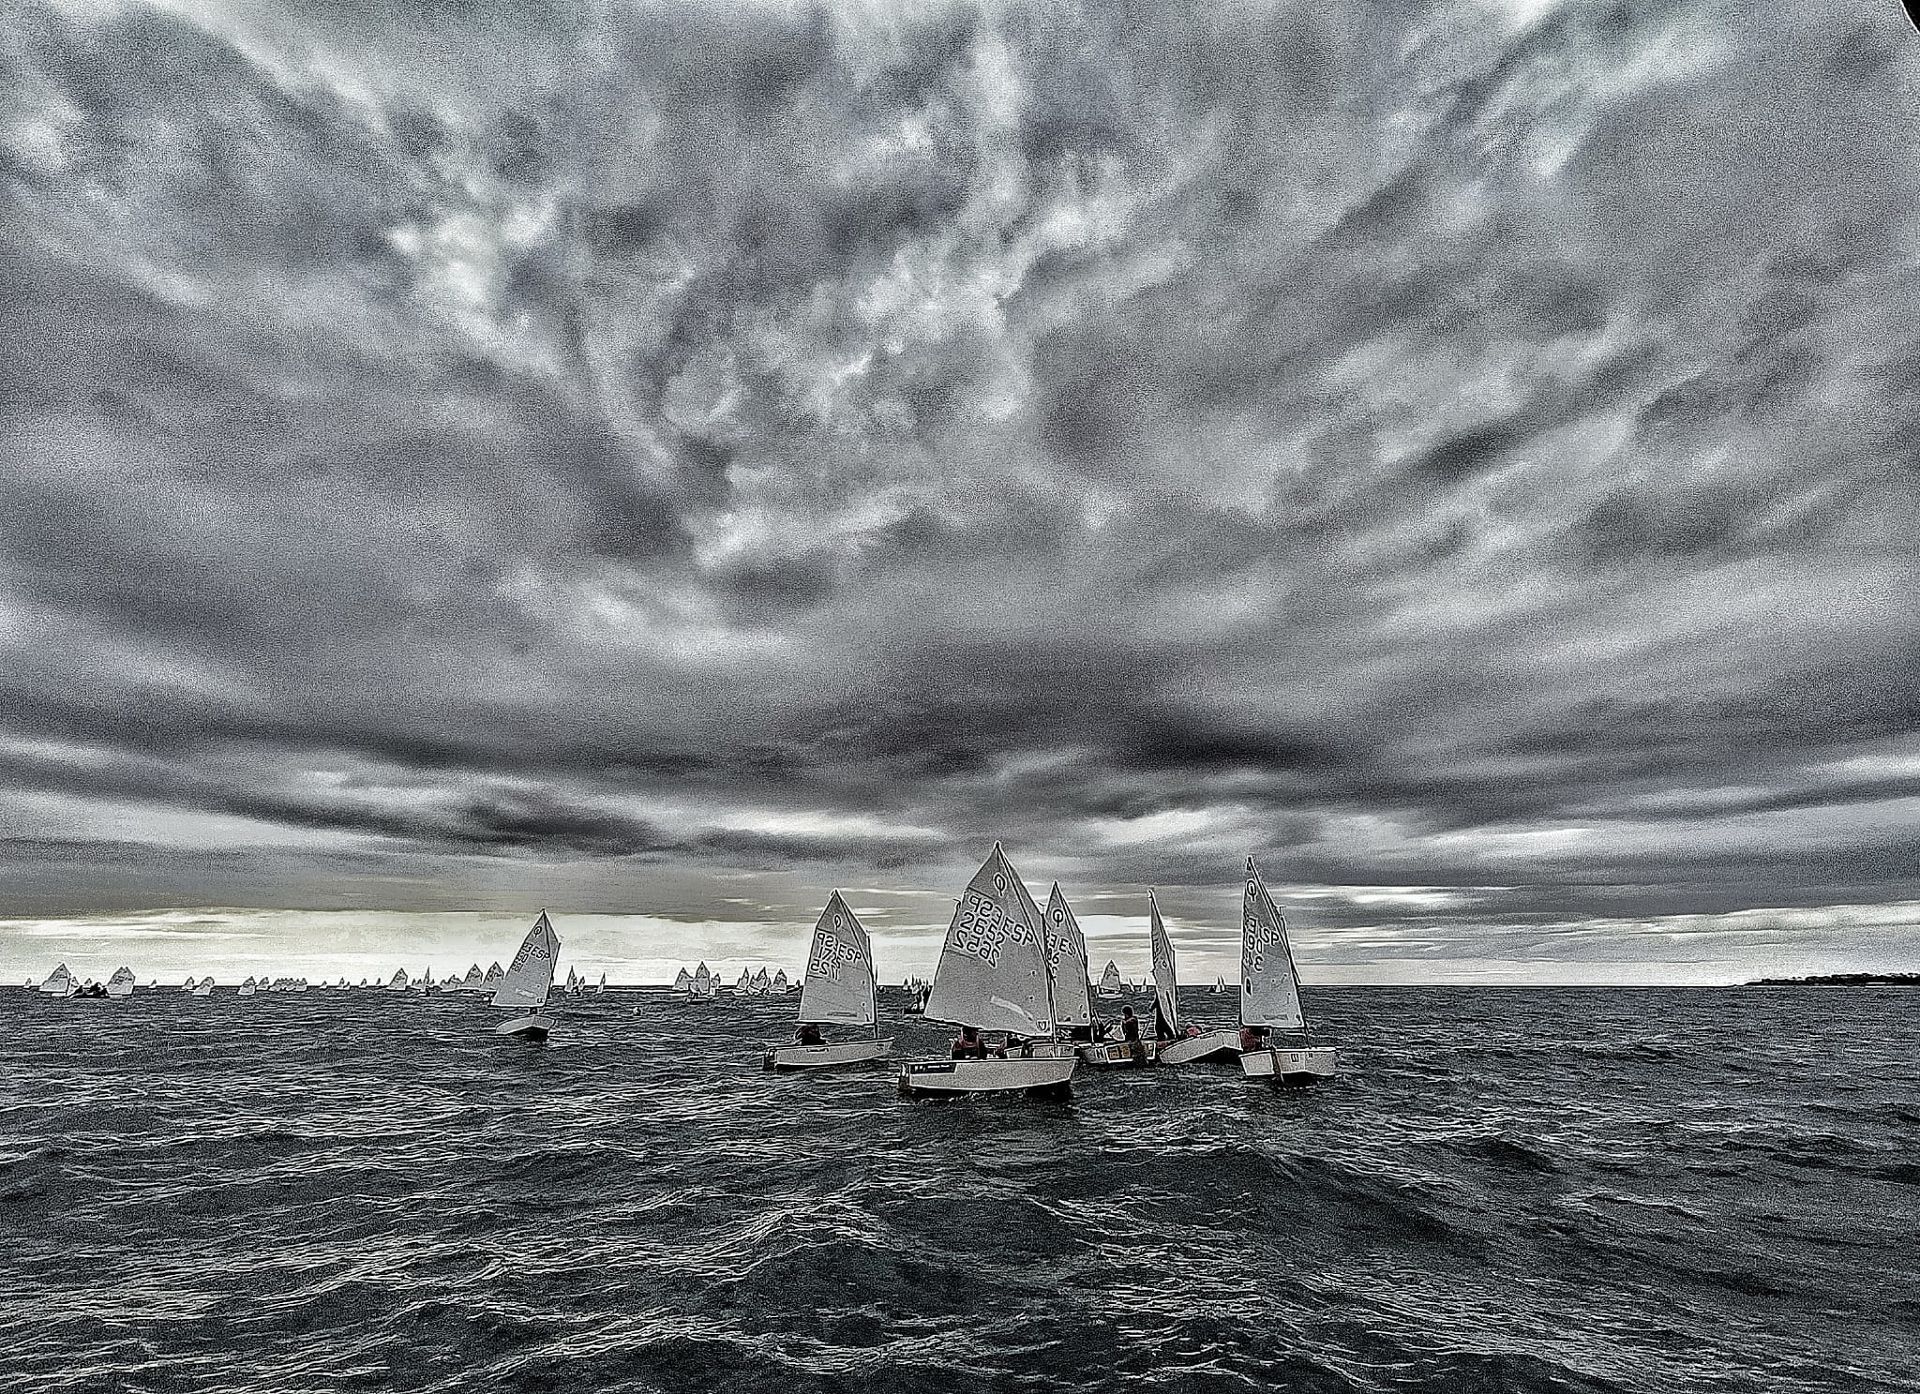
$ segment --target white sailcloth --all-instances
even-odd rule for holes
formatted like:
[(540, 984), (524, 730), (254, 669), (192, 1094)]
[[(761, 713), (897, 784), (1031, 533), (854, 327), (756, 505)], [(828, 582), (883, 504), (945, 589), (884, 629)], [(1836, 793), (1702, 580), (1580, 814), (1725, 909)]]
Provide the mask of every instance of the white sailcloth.
[(1099, 990), (1103, 995), (1116, 996), (1122, 991), (1123, 981), (1115, 961), (1110, 960), (1104, 971), (1099, 984)]
[(692, 990), (694, 994), (702, 996), (712, 995), (713, 989), (713, 981), (711, 973), (707, 965), (702, 961), (697, 967), (692, 980)]
[(40, 986), (39, 991), (45, 994), (63, 997), (71, 995), (76, 985), (68, 966), (61, 962)]
[(1052, 997), (1055, 1020), (1061, 1026), (1071, 1027), (1091, 1025), (1092, 1015), (1086, 944), (1084, 935), (1060, 887), (1055, 883), (1052, 887), (1044, 918), (1047, 949), (1053, 982)]
[(405, 969), (398, 969), (388, 981), (387, 989), (391, 991), (405, 991), (409, 989), (411, 980)]
[(924, 1013), (928, 1019), (1031, 1037), (1050, 1037), (1054, 1029), (1042, 926), (1028, 921), (1017, 876), (998, 843), (969, 883), (947, 932)]
[(692, 975), (682, 966), (678, 971), (672, 985), (672, 990), (677, 993), (684, 993), (690, 991), (692, 984)]
[(1162, 1020), (1177, 1035), (1180, 1029), (1177, 999), (1177, 980), (1174, 950), (1160, 914), (1154, 892), (1149, 890), (1150, 942), (1155, 997)]
[(1284, 919), (1261, 880), (1253, 859), (1249, 856), (1243, 906), (1243, 931), (1240, 1017), (1242, 1024), (1291, 1030), (1305, 1030), (1297, 976)]
[(803, 977), (798, 1022), (868, 1026), (876, 1021), (876, 989), (870, 941), (866, 931), (837, 890), (833, 892), (815, 928)]
[(106, 983), (106, 990), (109, 997), (130, 997), (135, 989), (136, 979), (129, 966), (120, 966)]
[(770, 991), (770, 977), (763, 966), (755, 975), (752, 981), (752, 988), (755, 994), (764, 995)]
[(543, 910), (521, 944), (492, 997), (492, 1006), (513, 1009), (537, 1009), (545, 1004), (552, 989), (560, 942), (546, 914)]

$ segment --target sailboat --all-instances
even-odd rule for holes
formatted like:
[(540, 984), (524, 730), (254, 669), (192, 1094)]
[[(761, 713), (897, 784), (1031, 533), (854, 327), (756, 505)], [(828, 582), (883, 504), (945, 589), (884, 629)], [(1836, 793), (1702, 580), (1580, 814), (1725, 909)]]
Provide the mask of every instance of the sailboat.
[(410, 978), (405, 969), (398, 969), (388, 981), (386, 991), (403, 993), (408, 991), (410, 987)]
[(416, 985), (416, 990), (423, 995), (431, 994), (435, 985), (430, 965), (424, 972), (423, 976)]
[(740, 976), (733, 987), (734, 995), (743, 997), (751, 995), (752, 989), (751, 971), (743, 968)]
[(1337, 1050), (1332, 1047), (1314, 1047), (1304, 1041), (1308, 1031), (1299, 993), (1299, 982), (1284, 917), (1268, 893), (1250, 856), (1243, 902), (1243, 934), (1241, 980), (1241, 1023), (1249, 1027), (1301, 1033), (1303, 1044), (1298, 1047), (1271, 1046), (1239, 1055), (1246, 1076), (1271, 1079), (1286, 1085), (1311, 1084), (1336, 1074)]
[(129, 967), (122, 966), (115, 971), (106, 984), (105, 991), (108, 998), (123, 999), (129, 998), (134, 994), (136, 983), (135, 976)]
[[(1084, 935), (1059, 885), (1052, 886), (1043, 920), (1050, 972), (1052, 997), (1056, 1026), (1083, 1032), (1081, 1039), (1091, 1041), (1093, 1019), (1092, 994)], [(1077, 1052), (1083, 1060), (1087, 1058), (1085, 1045)]]
[(785, 970), (781, 969), (776, 972), (770, 984), (770, 995), (784, 995), (791, 989)]
[(1123, 980), (1115, 962), (1110, 960), (1103, 973), (1098, 985), (1097, 994), (1101, 999), (1117, 999), (1123, 995)]
[[(1160, 1046), (1157, 1034), (1144, 1031), (1137, 1043), (1124, 1040), (1096, 1042), (1082, 1049), (1082, 1056), (1089, 1065), (1127, 1068), (1148, 1066), (1157, 1063)], [(1149, 932), (1154, 977), (1157, 983), (1163, 979), (1170, 984), (1174, 982), (1172, 966), (1172, 949), (1158, 911), (1156, 897), (1149, 891)], [(1170, 986), (1164, 993), (1156, 992), (1160, 1012), (1171, 1022), (1173, 1009), (1168, 1005), (1176, 989)]]
[(815, 926), (802, 982), (798, 1018), (800, 1025), (841, 1025), (874, 1029), (874, 1037), (841, 1041), (769, 1046), (763, 1060), (766, 1069), (802, 1069), (861, 1063), (885, 1058), (891, 1052), (891, 1039), (877, 1036), (877, 986), (868, 934), (836, 889)]
[(78, 985), (66, 964), (62, 962), (56, 968), (39, 986), (39, 991), (43, 994), (63, 999), (75, 995), (78, 989)]
[(686, 995), (691, 991), (692, 976), (683, 965), (678, 971), (672, 983), (672, 992), (678, 995)]
[(1021, 1053), (982, 1058), (923, 1059), (903, 1063), (898, 1082), (901, 1092), (909, 1095), (1024, 1091), (1067, 1092), (1078, 1060), (1069, 1052), (1030, 1053), (1034, 1041), (1050, 1043), (1055, 1029), (1048, 958), (1042, 925), (1029, 921), (1024, 904), (1031, 903), (997, 841), (958, 903), (944, 942), (924, 1014), (929, 1019), (1007, 1036), (1007, 1051), (1019, 1037), (1030, 1043)]
[(1150, 910), (1154, 985), (1158, 1013), (1172, 1035), (1158, 1044), (1157, 1057), (1162, 1064), (1179, 1065), (1216, 1057), (1231, 1058), (1239, 1052), (1239, 1034), (1236, 1028), (1224, 1027), (1191, 1034), (1186, 1033), (1179, 1015), (1176, 966), (1173, 948), (1159, 913), (1156, 901), (1150, 891)]
[(191, 995), (197, 997), (210, 997), (216, 982), (212, 975), (208, 975), (191, 988)]
[(1223, 994), (1226, 990), (1226, 984), (1223, 975), (1217, 975), (1215, 984), (1208, 990), (1210, 994), (1216, 995)]
[(490, 966), (481, 985), (481, 993), (489, 995), (497, 989), (504, 976), (504, 968), (495, 960)]
[(527, 1012), (495, 1026), (494, 1033), (539, 1042), (546, 1041), (555, 1021), (541, 1012), (552, 991), (560, 942), (544, 909), (525, 937), (491, 998), (493, 1007)]
[(715, 1000), (716, 992), (712, 974), (703, 960), (698, 965), (692, 980), (689, 996), (691, 1002), (709, 1003)]
[(242, 997), (250, 997), (256, 995), (258, 987), (254, 978), (250, 976), (243, 981), (238, 990), (238, 995)]
[(484, 974), (478, 964), (474, 963), (459, 982), (456, 987), (450, 986), (449, 991), (456, 990), (463, 992), (477, 993), (481, 991), (484, 980)]
[(755, 975), (752, 981), (751, 988), (753, 995), (767, 995), (770, 991), (770, 980), (766, 970), (763, 966)]
[(594, 989), (595, 995), (603, 995), (607, 990), (607, 975), (603, 970)]

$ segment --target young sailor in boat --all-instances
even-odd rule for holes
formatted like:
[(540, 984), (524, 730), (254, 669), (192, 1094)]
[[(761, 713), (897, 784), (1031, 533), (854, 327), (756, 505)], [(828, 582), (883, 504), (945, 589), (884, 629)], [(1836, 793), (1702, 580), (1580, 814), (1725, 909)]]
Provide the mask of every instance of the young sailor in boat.
[(952, 1059), (987, 1059), (990, 1054), (998, 1058), (1006, 1058), (1005, 1046), (991, 1047), (983, 1040), (978, 1027), (962, 1025), (960, 1037), (953, 1042)]
[(807, 1022), (799, 1025), (795, 1035), (795, 1043), (799, 1045), (822, 1045), (826, 1043), (819, 1025), (815, 1023)]
[(1127, 1043), (1128, 1054), (1137, 1062), (1144, 1063), (1146, 1056), (1145, 1048), (1140, 1036), (1140, 1024), (1131, 1006), (1123, 1006), (1121, 1024), (1123, 1040)]
[(1268, 1047), (1268, 1029), (1263, 1027), (1243, 1025), (1240, 1029), (1239, 1049), (1243, 1054), (1263, 1050)]

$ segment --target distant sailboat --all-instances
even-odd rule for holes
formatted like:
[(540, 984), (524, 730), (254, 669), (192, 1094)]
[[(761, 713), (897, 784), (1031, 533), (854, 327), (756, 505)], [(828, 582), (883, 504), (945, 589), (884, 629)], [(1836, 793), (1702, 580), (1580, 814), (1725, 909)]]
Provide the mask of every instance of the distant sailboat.
[(495, 1034), (513, 1036), (537, 1042), (546, 1040), (555, 1021), (541, 1012), (552, 991), (560, 942), (544, 909), (525, 937), (491, 998), (493, 1007), (527, 1012), (495, 1027)]
[(238, 988), (238, 997), (250, 997), (256, 995), (258, 989), (255, 978), (248, 976)]
[(603, 971), (600, 975), (594, 991), (596, 995), (603, 995), (607, 990), (607, 974)]
[(692, 985), (692, 976), (683, 965), (678, 971), (672, 983), (672, 993), (683, 996), (690, 993)]
[(67, 965), (63, 962), (39, 985), (39, 990), (42, 994), (63, 999), (73, 996), (78, 990), (78, 984), (73, 977)]
[(397, 969), (386, 985), (386, 991), (404, 993), (410, 989), (411, 981), (405, 969)]
[(1097, 992), (1099, 997), (1105, 999), (1117, 999), (1123, 995), (1123, 980), (1115, 962), (1110, 960), (1103, 973), (1098, 985)]
[(698, 965), (694, 974), (689, 994), (689, 1001), (706, 1003), (714, 1001), (716, 994), (715, 984), (711, 972), (703, 960)]
[(1226, 984), (1223, 975), (1216, 975), (1216, 982), (1209, 990), (1210, 994), (1216, 995), (1225, 993), (1226, 989)]
[[(1149, 891), (1149, 936), (1154, 978), (1157, 984), (1163, 980), (1169, 984), (1166, 990), (1155, 989), (1156, 1007), (1163, 1019), (1172, 1022), (1177, 1015), (1177, 1008), (1171, 1005), (1175, 993), (1171, 945), (1158, 911), (1156, 897)], [(1157, 1063), (1161, 1046), (1160, 1033), (1156, 1031), (1132, 1042), (1124, 1040), (1097, 1043), (1082, 1050), (1082, 1056), (1089, 1064), (1124, 1068), (1149, 1066)]]
[(776, 972), (770, 984), (770, 994), (775, 995), (784, 995), (791, 989), (785, 970), (781, 969)]
[(1337, 1049), (1305, 1044), (1307, 1029), (1285, 919), (1266, 889), (1253, 861), (1249, 856), (1244, 896), (1240, 1018), (1243, 1025), (1263, 1031), (1276, 1030), (1301, 1033), (1303, 1044), (1298, 1047), (1270, 1047), (1240, 1054), (1242, 1068), (1247, 1077), (1270, 1078), (1287, 1085), (1309, 1084), (1334, 1076), (1337, 1066)]
[(208, 975), (192, 987), (191, 995), (197, 997), (209, 997), (212, 993), (216, 982), (212, 975)]
[(450, 986), (449, 990), (456, 990), (469, 993), (480, 993), (484, 982), (484, 973), (478, 964), (474, 963), (455, 988)]
[(882, 1059), (891, 1052), (891, 1038), (880, 1038), (877, 1031), (877, 986), (868, 934), (836, 889), (815, 927), (801, 986), (798, 1021), (801, 1026), (841, 1025), (874, 1029), (874, 1037), (832, 1042), (821, 1040), (768, 1047), (763, 1061), (767, 1069), (804, 1069), (861, 1063)]
[(137, 979), (129, 967), (123, 966), (115, 971), (106, 984), (105, 990), (107, 997), (118, 999), (130, 998), (134, 993)]
[(482, 992), (489, 995), (497, 989), (504, 976), (504, 969), (496, 960), (490, 966), (482, 983)]
[(733, 991), (735, 995), (743, 997), (751, 995), (752, 991), (752, 979), (750, 971), (743, 968), (740, 976), (734, 985)]
[[(1071, 1054), (1050, 1049), (1055, 1028), (1049, 967), (1043, 925), (1029, 921), (1026, 905), (1031, 901), (997, 842), (958, 904), (946, 935), (924, 1016), (964, 1028), (962, 1036), (984, 1032), (1005, 1033), (1010, 1047), (1022, 1037), (1031, 1044), (1023, 1051), (999, 1056), (917, 1060), (904, 1063), (897, 1082), (907, 1095), (1023, 1091), (1066, 1092), (1078, 1060)], [(1027, 1053), (1033, 1042), (1046, 1042), (1046, 1053)]]
[(770, 979), (766, 970), (763, 966), (755, 975), (752, 981), (752, 995), (767, 995), (770, 991)]

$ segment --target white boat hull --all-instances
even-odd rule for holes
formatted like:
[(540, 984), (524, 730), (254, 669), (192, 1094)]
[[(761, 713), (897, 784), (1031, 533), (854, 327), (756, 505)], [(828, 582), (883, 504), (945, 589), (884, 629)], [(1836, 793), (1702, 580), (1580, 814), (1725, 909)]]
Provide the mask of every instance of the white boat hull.
[(1337, 1065), (1337, 1049), (1332, 1047), (1277, 1048), (1240, 1054), (1240, 1061), (1244, 1074), (1250, 1078), (1267, 1078), (1286, 1085), (1307, 1085), (1334, 1077)]
[(1077, 1052), (1081, 1061), (1094, 1068), (1140, 1068), (1155, 1064), (1158, 1052), (1157, 1043), (1151, 1040), (1142, 1040), (1138, 1044), (1142, 1053), (1136, 1056), (1134, 1044), (1123, 1041), (1086, 1043), (1079, 1046)]
[(892, 1038), (867, 1040), (858, 1040), (812, 1045), (791, 1044), (768, 1047), (763, 1059), (764, 1067), (770, 1070), (792, 1070), (813, 1069), (866, 1063), (887, 1058), (891, 1052)]
[(1048, 1054), (1024, 1057), (952, 1060), (920, 1060), (903, 1063), (898, 1079), (900, 1093), (907, 1095), (954, 1095), (1011, 1092), (1067, 1093), (1077, 1061), (1074, 1057)]
[(1158, 1053), (1160, 1062), (1169, 1065), (1179, 1065), (1214, 1059), (1230, 1059), (1240, 1054), (1239, 1031), (1233, 1028), (1222, 1028), (1191, 1037), (1163, 1043)]
[(554, 1024), (554, 1019), (537, 1013), (502, 1022), (494, 1030), (494, 1034), (524, 1039), (537, 1042), (546, 1040)]

